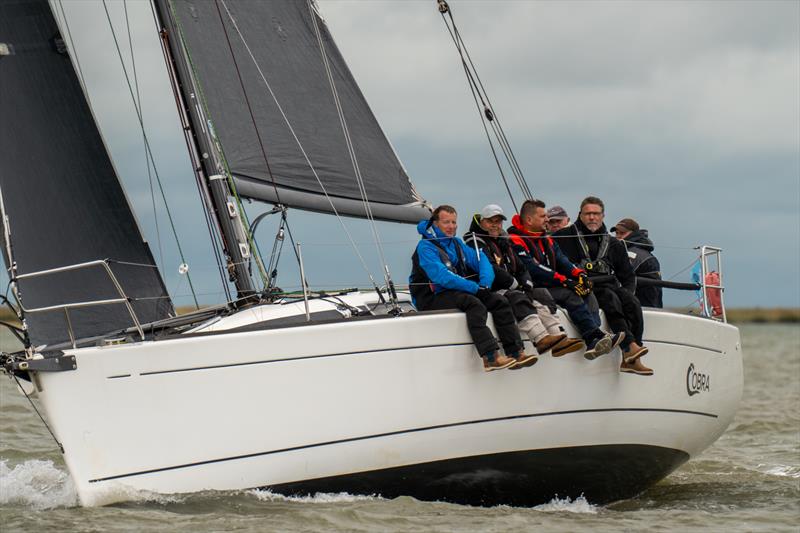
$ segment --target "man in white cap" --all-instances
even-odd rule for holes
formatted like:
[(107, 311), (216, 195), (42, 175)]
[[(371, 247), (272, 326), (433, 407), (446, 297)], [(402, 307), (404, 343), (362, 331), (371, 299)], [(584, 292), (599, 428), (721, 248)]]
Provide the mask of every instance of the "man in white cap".
[(550, 301), (539, 301), (528, 271), (514, 253), (507, 235), (503, 229), (503, 223), (506, 219), (501, 207), (496, 204), (489, 204), (473, 217), (469, 231), (464, 236), (464, 240), (467, 245), (483, 252), (489, 260), (494, 270), (495, 276), (491, 289), (503, 295), (509, 301), (521, 333), (529, 337), (540, 355), (550, 350), (555, 358), (578, 350), (585, 344), (579, 339), (568, 338), (559, 320), (550, 310), (546, 304), (551, 303), (555, 308), (555, 303), (547, 291), (540, 289)]

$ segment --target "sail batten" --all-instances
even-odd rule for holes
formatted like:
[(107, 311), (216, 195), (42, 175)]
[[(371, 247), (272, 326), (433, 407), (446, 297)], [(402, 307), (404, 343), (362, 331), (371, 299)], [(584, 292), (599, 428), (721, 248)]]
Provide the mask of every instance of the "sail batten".
[(346, 206), (344, 215), (366, 217), (366, 209), (351, 207), (351, 202), (364, 202), (316, 34), (315, 24), (318, 28), (371, 208), (384, 213), (376, 218), (414, 223), (428, 213), (346, 64), (324, 22), (305, 0), (198, 2), (187, 0), (157, 0), (168, 7), (197, 81), (216, 136), (223, 148), (226, 162), (241, 196), (321, 212), (338, 212), (337, 204)]
[[(0, 40), (14, 52), (0, 57), (0, 181), (7, 220), (2, 239), (10, 238), (2, 253), (8, 267), (13, 259), (20, 301), (26, 310), (45, 308), (51, 311), (27, 313), (26, 320), (33, 345), (56, 344), (70, 340), (70, 331), (75, 338), (93, 337), (132, 326), (132, 319), (125, 303), (65, 309), (59, 306), (120, 298), (120, 288), (142, 323), (162, 319), (174, 313), (172, 304), (149, 248), (142, 235), (110, 159), (47, 0), (11, 0), (0, 2)], [(85, 268), (64, 270), (68, 266), (86, 263)], [(95, 262), (108, 260), (108, 268)]]

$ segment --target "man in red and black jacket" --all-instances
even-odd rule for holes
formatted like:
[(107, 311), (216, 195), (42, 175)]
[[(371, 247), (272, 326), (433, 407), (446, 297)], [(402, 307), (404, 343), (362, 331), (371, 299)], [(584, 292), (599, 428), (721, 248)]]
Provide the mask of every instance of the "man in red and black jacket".
[(592, 298), (585, 271), (573, 265), (561, 251), (559, 247), (545, 232), (547, 217), (545, 203), (540, 200), (527, 200), (523, 204), (519, 214), (512, 217), (512, 226), (507, 230), (517, 256), (525, 264), (535, 286), (547, 288), (556, 302), (565, 309), (578, 329), (587, 346), (584, 356), (590, 360), (610, 352), (624, 337), (618, 334), (613, 336), (603, 332), (600, 328), (599, 314), (591, 312), (583, 296)]

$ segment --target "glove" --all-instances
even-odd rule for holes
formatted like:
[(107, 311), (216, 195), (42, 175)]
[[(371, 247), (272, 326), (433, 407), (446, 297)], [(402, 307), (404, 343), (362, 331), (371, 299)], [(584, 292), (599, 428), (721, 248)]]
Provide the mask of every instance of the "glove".
[(563, 284), (563, 286), (573, 291), (579, 296), (583, 297), (588, 296), (591, 292), (591, 287), (584, 284), (582, 278), (579, 277), (578, 281), (570, 279), (566, 279)]
[(585, 272), (581, 272), (579, 276), (579, 282), (583, 284), (590, 292), (593, 288), (593, 283), (589, 277)]
[(481, 300), (485, 300), (484, 299), (489, 297), (491, 293), (490, 289), (485, 287), (479, 287), (478, 291), (474, 295)]

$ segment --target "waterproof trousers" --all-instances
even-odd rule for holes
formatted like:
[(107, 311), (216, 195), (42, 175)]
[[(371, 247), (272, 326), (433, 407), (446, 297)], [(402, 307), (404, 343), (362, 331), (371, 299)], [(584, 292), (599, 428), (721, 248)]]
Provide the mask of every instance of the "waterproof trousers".
[(447, 290), (433, 295), (423, 310), (458, 309), (466, 314), (468, 329), (479, 354), (485, 355), (494, 353), (498, 348), (497, 342), (491, 330), (486, 324), (488, 316), (487, 312), (492, 314), (495, 326), (504, 350), (507, 355), (517, 354), (522, 350), (523, 345), (511, 306), (506, 298), (496, 293), (490, 293), (481, 299), (474, 295), (464, 292)]
[(592, 312), (583, 298), (579, 296), (573, 291), (564, 287), (549, 287), (548, 290), (557, 304), (566, 309), (569, 316), (578, 329), (583, 339), (588, 343), (599, 336), (603, 335), (599, 329), (600, 323), (599, 314)]
[(544, 323), (550, 314), (545, 307), (533, 301), (527, 293), (516, 290), (501, 290), (496, 293), (503, 295), (510, 304), (520, 332), (521, 336), (526, 336), (535, 344), (547, 335), (548, 331)]
[(600, 307), (604, 312), (610, 329), (614, 332), (625, 332), (625, 338), (621, 344), (622, 349), (626, 351), (632, 340), (642, 345), (643, 327), (643, 317), (641, 305), (635, 295), (623, 287), (605, 286), (596, 286), (593, 291), (598, 301)]
[(545, 288), (534, 288), (526, 293), (531, 300), (541, 321), (548, 334), (556, 335), (565, 331), (556, 314), (558, 310), (556, 303), (549, 291)]

